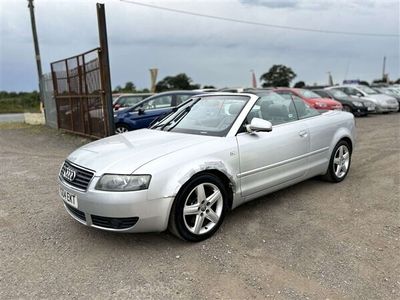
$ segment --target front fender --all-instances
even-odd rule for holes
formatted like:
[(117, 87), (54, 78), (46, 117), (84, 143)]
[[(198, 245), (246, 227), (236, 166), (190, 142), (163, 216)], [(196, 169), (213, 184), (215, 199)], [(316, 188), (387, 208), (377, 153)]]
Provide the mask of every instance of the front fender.
[[(239, 185), (238, 186), (236, 176), (234, 176), (235, 172), (221, 160), (216, 158), (210, 158), (206, 159), (190, 161), (183, 165), (160, 174), (156, 174), (152, 180), (152, 185), (160, 187), (153, 195), (160, 194), (164, 197), (175, 197), (184, 184), (188, 182), (192, 177), (201, 172), (209, 170), (215, 170), (221, 172), (229, 179), (233, 194), (235, 194)], [(153, 197), (152, 192), (148, 197)]]

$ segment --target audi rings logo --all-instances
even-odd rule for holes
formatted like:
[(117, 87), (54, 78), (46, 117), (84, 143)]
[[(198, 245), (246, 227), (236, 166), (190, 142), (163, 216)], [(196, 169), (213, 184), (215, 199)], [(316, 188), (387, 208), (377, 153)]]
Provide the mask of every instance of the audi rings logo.
[(66, 180), (71, 182), (75, 179), (76, 175), (76, 170), (73, 169), (68, 166), (66, 166), (63, 171), (63, 175), (62, 173), (64, 179), (66, 179)]

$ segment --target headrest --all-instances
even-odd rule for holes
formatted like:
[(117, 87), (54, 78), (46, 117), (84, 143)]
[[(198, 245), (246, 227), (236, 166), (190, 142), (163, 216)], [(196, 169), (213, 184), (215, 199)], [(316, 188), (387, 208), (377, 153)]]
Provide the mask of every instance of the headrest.
[(269, 104), (268, 111), (269, 115), (277, 117), (282, 117), (287, 118), (288, 116), (288, 112), (286, 106), (281, 104), (271, 104), (270, 106)]
[(272, 101), (263, 101), (260, 106), (260, 109), (262, 113), (267, 112), (269, 110), (269, 106), (272, 105)]
[(237, 115), (241, 110), (243, 106), (242, 103), (234, 103), (230, 105), (229, 110), (229, 114), (233, 115)]

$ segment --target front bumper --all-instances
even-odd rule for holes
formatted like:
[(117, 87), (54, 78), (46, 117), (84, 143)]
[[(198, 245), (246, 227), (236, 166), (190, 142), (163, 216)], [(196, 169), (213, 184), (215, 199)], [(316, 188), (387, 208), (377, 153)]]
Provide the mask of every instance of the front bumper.
[[(74, 208), (62, 200), (67, 211), (73, 218), (82, 224), (104, 230), (120, 232), (160, 232), (167, 229), (169, 214), (173, 201), (173, 197), (165, 197), (157, 199), (147, 199), (147, 190), (128, 192), (107, 192), (93, 189), (100, 177), (94, 177), (87, 191), (85, 192), (75, 189), (61, 180), (58, 180), (61, 188), (77, 197), (78, 208)], [(119, 223), (129, 227), (120, 229)]]
[(397, 112), (399, 108), (398, 102), (396, 105), (389, 105), (385, 106), (381, 105), (376, 105), (376, 113), (391, 112)]

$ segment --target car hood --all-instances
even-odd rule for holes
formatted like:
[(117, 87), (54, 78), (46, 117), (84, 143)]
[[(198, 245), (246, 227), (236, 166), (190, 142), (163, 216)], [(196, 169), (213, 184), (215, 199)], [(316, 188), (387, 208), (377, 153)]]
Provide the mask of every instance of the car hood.
[(340, 97), (335, 97), (335, 100), (340, 101), (348, 101), (350, 102), (357, 101), (356, 99), (352, 98), (349, 96), (344, 96)]
[(171, 153), (215, 139), (216, 137), (205, 136), (177, 133), (146, 129), (129, 132), (124, 134), (116, 135), (93, 142), (79, 148), (69, 155), (68, 160), (78, 165), (92, 170), (96, 172), (96, 176), (107, 173), (130, 174), (140, 167), (149, 162)]

